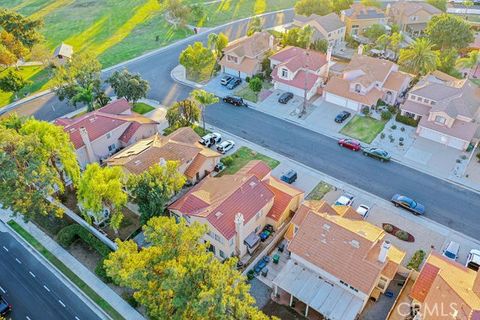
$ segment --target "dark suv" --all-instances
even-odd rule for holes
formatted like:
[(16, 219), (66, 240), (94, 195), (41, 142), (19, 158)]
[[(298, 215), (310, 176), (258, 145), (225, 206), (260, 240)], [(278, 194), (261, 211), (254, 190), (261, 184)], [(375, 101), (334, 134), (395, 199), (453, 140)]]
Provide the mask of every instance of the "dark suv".
[(1, 296), (0, 297), (0, 316), (5, 316), (12, 310), (12, 306)]
[(231, 96), (227, 96), (223, 98), (223, 101), (227, 103), (231, 104), (235, 106), (246, 106), (248, 105), (244, 102), (243, 98), (235, 97)]
[(340, 123), (341, 123), (347, 119), (347, 118), (351, 116), (351, 113), (347, 111), (342, 111), (342, 112), (338, 114), (335, 118), (335, 122)]
[(293, 93), (289, 92), (285, 92), (279, 97), (278, 102), (282, 104), (287, 104), (293, 97), (294, 96)]

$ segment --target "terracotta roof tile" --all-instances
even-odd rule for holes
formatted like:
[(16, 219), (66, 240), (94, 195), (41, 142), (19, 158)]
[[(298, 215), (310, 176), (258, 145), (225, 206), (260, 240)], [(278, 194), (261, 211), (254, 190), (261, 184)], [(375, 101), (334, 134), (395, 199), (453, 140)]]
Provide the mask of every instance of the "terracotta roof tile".
[(105, 106), (97, 110), (104, 113), (115, 114), (121, 114), (131, 109), (131, 106), (125, 98), (121, 98), (109, 103)]
[(274, 202), (272, 207), (268, 213), (267, 216), (271, 218), (276, 221), (278, 221), (281, 217), (285, 210), (287, 209), (294, 197), (276, 188), (271, 185), (267, 185), (268, 188), (273, 192), (274, 196)]
[(197, 154), (192, 162), (185, 171), (185, 175), (190, 178), (194, 178), (199, 171), (202, 166), (205, 162), (207, 158), (207, 157), (200, 153), (198, 154)]
[(332, 77), (328, 82), (324, 90), (324, 91), (352, 100), (359, 102), (366, 105), (375, 105), (379, 99), (383, 98), (383, 93), (379, 90), (375, 88), (371, 90), (365, 95), (363, 95), (350, 91), (350, 84), (348, 80), (336, 77)]
[(256, 176), (259, 180), (263, 180), (264, 178), (270, 174), (271, 170), (269, 166), (264, 162), (260, 160), (253, 160), (248, 163), (238, 171), (239, 174), (243, 174), (245, 175), (252, 174)]

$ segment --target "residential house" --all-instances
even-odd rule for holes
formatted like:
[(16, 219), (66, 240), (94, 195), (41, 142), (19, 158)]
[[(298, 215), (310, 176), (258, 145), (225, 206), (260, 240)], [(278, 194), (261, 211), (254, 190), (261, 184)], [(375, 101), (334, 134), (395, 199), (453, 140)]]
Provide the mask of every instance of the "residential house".
[(312, 27), (314, 31), (312, 38), (312, 41), (327, 40), (330, 47), (334, 47), (341, 43), (345, 40), (345, 36), (346, 28), (345, 24), (336, 13), (331, 13), (326, 15), (322, 16), (315, 14), (309, 16), (295, 15), (292, 26), (302, 28), (308, 25)]
[(204, 146), (199, 143), (200, 137), (191, 127), (184, 127), (177, 130), (165, 137), (157, 133), (154, 136), (141, 140), (117, 153), (107, 160), (108, 166), (119, 166), (128, 174), (139, 174), (146, 170), (155, 164), (161, 164), (165, 161), (179, 161), (179, 171), (187, 177), (187, 181), (194, 184), (212, 172), (220, 160), (221, 154)]
[(436, 319), (459, 319), (472, 320), (479, 319), (480, 315), (480, 273), (465, 267), (458, 263), (448, 259), (433, 251), (427, 259), (420, 272), (410, 292), (410, 296), (413, 300), (412, 305), (415, 315), (415, 319), (431, 320)]
[(275, 44), (274, 37), (269, 32), (263, 31), (265, 32), (257, 32), (251, 36), (241, 38), (230, 43), (223, 51), (224, 55), (220, 61), (222, 72), (242, 78), (251, 77), (262, 71), (262, 63), (268, 51), (275, 49)]
[(290, 296), (290, 306), (295, 301), (302, 301), (306, 306), (305, 315), (319, 313), (324, 319), (341, 320), (352, 320), (357, 318), (369, 299), (377, 299), (387, 288), (397, 272), (402, 269), (401, 263), (406, 253), (398, 249), (385, 239), (385, 232), (380, 228), (362, 219), (351, 207), (341, 206), (331, 206), (323, 201), (305, 201), (293, 218), (285, 236), (289, 243), (287, 248), (290, 253), (291, 258), (273, 281), (276, 296), (281, 294)]
[(57, 47), (54, 51), (52, 62), (54, 66), (60, 66), (64, 64), (70, 60), (72, 58), (73, 54), (73, 47), (70, 45), (63, 43)]
[(309, 99), (318, 93), (321, 93), (321, 87), (325, 81), (327, 75), (331, 51), (327, 55), (313, 50), (306, 50), (301, 48), (289, 46), (270, 56), (270, 62), (272, 70), (272, 77), (274, 88), (291, 92), (296, 95), (300, 96), (304, 96), (306, 90), (307, 99)]
[(422, 35), (428, 23), (433, 16), (441, 14), (441, 10), (426, 2), (410, 1), (405, 1), (404, 0), (396, 2), (387, 5), (386, 13), (389, 17), (390, 21), (400, 26), (400, 31), (405, 32), (412, 36), (418, 36)]
[(345, 23), (346, 27), (346, 34), (351, 36), (358, 35), (362, 35), (365, 30), (371, 26), (375, 24), (387, 25), (388, 19), (384, 11), (376, 7), (371, 7), (358, 3), (353, 3), (350, 8), (342, 11), (340, 16), (341, 20)]
[(271, 169), (264, 163), (260, 161), (251, 161), (237, 173), (218, 177), (208, 176), (195, 186), (189, 192), (169, 206), (170, 213), (178, 219), (183, 217), (189, 224), (195, 221), (207, 225), (208, 231), (203, 240), (210, 243), (210, 249), (218, 258), (223, 259), (233, 256), (243, 257), (247, 252), (251, 253), (257, 248), (260, 240), (258, 235), (266, 224), (271, 224), (277, 231), (297, 209), (303, 199), (303, 192), (271, 176)]
[(416, 132), (420, 136), (446, 145), (461, 150), (465, 150), (474, 138), (478, 127), (478, 121), (480, 117), (480, 89), (468, 80), (464, 79), (460, 80), (438, 71), (435, 71), (422, 78), (408, 93), (406, 102), (400, 107), (402, 115), (410, 117), (419, 121)]
[(325, 101), (359, 112), (365, 107), (375, 106), (379, 99), (390, 105), (394, 105), (399, 102), (399, 98), (406, 90), (411, 80), (411, 76), (405, 73), (399, 71), (398, 65), (388, 60), (380, 59), (362, 55), (363, 46), (359, 46), (358, 54), (353, 56), (349, 64), (344, 68), (341, 76), (330, 78), (325, 88)]
[(120, 149), (130, 145), (140, 140), (153, 135), (158, 132), (158, 123), (132, 111), (132, 106), (124, 99), (120, 99), (110, 103), (103, 107), (97, 110), (75, 118), (57, 118), (54, 123), (63, 127), (64, 131), (68, 133), (75, 148), (79, 164), (83, 169), (89, 163), (103, 161)]

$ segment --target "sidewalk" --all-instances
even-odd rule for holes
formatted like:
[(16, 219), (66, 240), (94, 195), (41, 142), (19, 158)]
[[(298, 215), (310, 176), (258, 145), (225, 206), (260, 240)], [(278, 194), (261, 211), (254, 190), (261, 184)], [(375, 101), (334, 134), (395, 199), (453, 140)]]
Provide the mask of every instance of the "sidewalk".
[[(57, 243), (32, 223), (26, 223), (19, 217), (10, 217), (9, 213), (4, 210), (0, 210), (0, 219), (6, 223), (10, 220), (14, 220), (26, 230), (38, 241), (56, 257), (61, 261), (80, 278), (92, 289), (106, 301), (126, 319), (133, 319), (138, 320), (145, 318), (113, 291), (110, 287), (100, 280), (90, 271)], [(72, 283), (66, 284), (71, 288)], [(47, 265), (51, 268), (50, 264)]]

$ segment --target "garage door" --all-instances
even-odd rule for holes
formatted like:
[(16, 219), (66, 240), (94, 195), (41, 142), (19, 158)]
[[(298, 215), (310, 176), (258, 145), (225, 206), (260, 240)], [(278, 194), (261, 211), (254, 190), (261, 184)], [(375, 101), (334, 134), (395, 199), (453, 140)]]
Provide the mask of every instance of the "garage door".
[(360, 106), (358, 102), (351, 100), (347, 100), (347, 108), (351, 109), (355, 111), (360, 111)]
[(224, 71), (224, 73), (232, 75), (237, 77), (239, 76), (239, 72), (236, 70), (230, 68), (226, 68), (225, 66)]
[(464, 149), (466, 145), (466, 141), (447, 135), (440, 133), (440, 132), (423, 127), (421, 127), (421, 129), (419, 133), (419, 136), (426, 138), (439, 143), (447, 145), (456, 149), (462, 150)]
[(298, 88), (289, 86), (283, 83), (277, 82), (276, 81), (275, 89), (277, 89), (285, 91), (290, 92), (297, 96), (303, 97), (304, 93), (304, 91)]
[(327, 92), (325, 97), (326, 101), (340, 106), (347, 106), (347, 99), (338, 96)]

